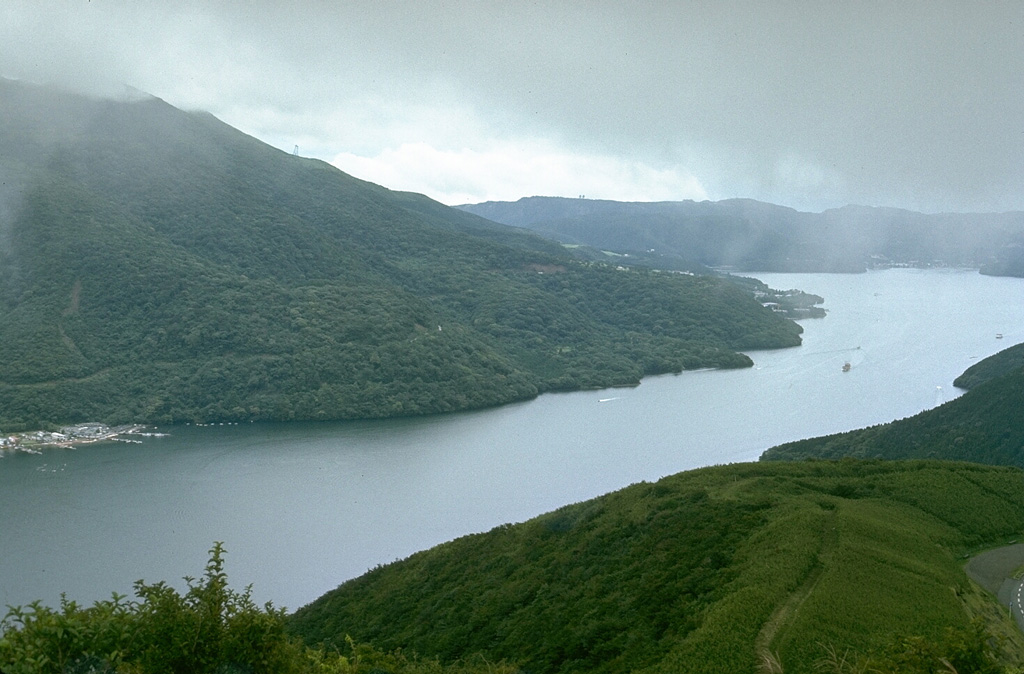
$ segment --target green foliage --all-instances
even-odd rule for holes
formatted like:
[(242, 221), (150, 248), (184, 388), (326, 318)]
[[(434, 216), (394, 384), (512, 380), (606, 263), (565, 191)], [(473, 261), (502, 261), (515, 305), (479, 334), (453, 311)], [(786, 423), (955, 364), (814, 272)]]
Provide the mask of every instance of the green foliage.
[[(502, 527), (481, 538), (462, 539), (449, 554), (416, 556), (401, 570), (390, 567), (373, 572), (361, 582), (372, 586), (376, 578), (399, 572), (403, 578), (388, 590), (372, 590), (360, 599), (347, 598), (334, 601), (348, 615), (364, 610), (365, 623), (352, 633), (367, 631), (381, 635), (380, 645), (389, 648), (401, 644), (448, 659), (484, 649), (495, 658), (528, 658), (530, 667), (546, 671), (602, 671), (638, 667), (672, 640), (688, 633), (699, 625), (701, 610), (729, 578), (724, 552), (758, 519), (757, 510), (743, 504), (709, 503), (701, 491), (685, 494), (670, 500), (706, 504), (704, 509), (670, 507), (652, 490), (634, 507), (613, 517), (605, 514), (607, 507), (572, 506), (550, 514), (522, 529)], [(314, 616), (305, 620), (325, 632), (340, 622), (333, 614), (320, 623)], [(476, 575), (466, 578), (464, 564), (466, 558), (479, 558), (482, 565)], [(579, 612), (592, 611), (594, 620), (579, 620)], [(621, 546), (624, 531), (634, 532), (634, 537)], [(686, 516), (693, 516), (689, 527), (681, 526)], [(501, 550), (498, 555), (487, 555), (487, 550)], [(442, 601), (446, 594), (456, 601)]]
[(74, 602), (62, 601), (59, 611), (43, 606), (37, 602), (25, 607), (11, 607), (1, 624), (4, 629), (0, 642), (0, 667), (9, 674), (60, 674), (78, 669), (80, 665), (91, 664), (100, 672), (115, 670), (123, 661), (122, 654), (132, 641), (134, 630), (130, 616), (132, 606), (124, 601), (124, 597), (115, 594), (111, 600), (98, 602), (90, 608), (81, 608)]
[(860, 671), (881, 674), (935, 674), (942, 673), (973, 674), (1001, 674), (1011, 670), (1001, 661), (998, 651), (981, 622), (975, 621), (968, 626), (961, 628), (947, 628), (940, 638), (929, 639), (918, 636), (899, 636), (879, 652), (847, 667), (831, 667), (840, 663), (834, 658), (823, 658), (823, 670), (840, 673), (846, 671)]
[(0, 625), (0, 670), (7, 674), (221, 674), (233, 673), (265, 674), (479, 674), (511, 674), (518, 670), (505, 662), (492, 662), (478, 654), (444, 665), (435, 658), (423, 658), (400, 651), (386, 652), (347, 639), (343, 649), (310, 649), (285, 631), (285, 614), (269, 604), (259, 608), (251, 601), (249, 588), (240, 593), (229, 588), (224, 568), (224, 548), (218, 543), (213, 546), (203, 579), (186, 579), (188, 590), (182, 595), (162, 581), (154, 584), (135, 583), (136, 601), (117, 595), (86, 608), (65, 599), (57, 610), (34, 603), (26, 607), (11, 607)]
[(261, 610), (251, 601), (249, 590), (239, 594), (229, 588), (223, 568), (223, 549), (218, 543), (211, 551), (211, 557), (202, 580), (198, 583), (186, 578), (188, 590), (183, 596), (163, 582), (152, 585), (136, 582), (135, 592), (140, 601), (136, 615), (137, 623), (136, 641), (129, 650), (131, 659), (144, 671), (216, 671), (227, 666), (259, 672), (286, 672), (294, 669), (298, 648), (283, 631), (282, 612), (268, 605)]
[[(762, 307), (749, 293), (722, 279), (630, 270), (573, 260), (555, 243), (444, 206), (419, 195), (395, 192), (352, 178), (321, 162), (285, 155), (203, 114), (185, 114), (158, 100), (120, 103), (87, 100), (4, 81), (0, 114), (0, 170), (10, 182), (10, 222), (0, 233), (0, 429), (17, 430), (48, 423), (100, 420), (112, 423), (364, 418), (444, 412), (502, 404), (546, 391), (637, 384), (642, 376), (691, 368), (750, 366), (739, 350), (798, 345), (800, 327)], [(36, 106), (64, 114), (39, 116)]]
[(506, 662), (492, 662), (482, 655), (478, 654), (444, 665), (436, 658), (425, 658), (398, 650), (386, 653), (367, 644), (357, 644), (350, 638), (346, 640), (346, 655), (339, 650), (307, 649), (306, 656), (309, 661), (311, 674), (517, 674), (522, 671), (514, 665)]
[[(953, 651), (946, 634), (968, 634), (972, 630), (963, 597), (970, 584), (957, 559), (969, 547), (1015, 535), (1024, 527), (1024, 475), (1020, 470), (934, 462), (845, 461), (840, 462), (764, 463), (707, 468), (633, 486), (594, 500), (569, 506), (527, 522), (460, 539), (375, 570), (339, 587), (290, 617), (288, 627), (310, 643), (341, 645), (347, 635), (388, 648), (404, 647), (448, 660), (479, 651), (489, 658), (514, 660), (534, 672), (754, 672), (769, 658), (788, 672), (816, 672), (828, 644), (835, 653), (848, 653), (847, 663), (882, 662), (895, 634), (914, 634), (947, 659)], [(1024, 661), (1024, 653), (1012, 651), (1017, 662)]]
[(184, 595), (162, 582), (150, 585), (140, 581), (135, 584), (136, 601), (125, 601), (125, 597), (116, 595), (87, 609), (65, 599), (57, 611), (35, 603), (26, 608), (11, 608), (2, 624), (4, 630), (0, 643), (0, 667), (8, 674), (59, 674), (72, 671), (101, 671), (194, 673), (236, 671), (277, 673), (298, 672), (304, 654), (299, 644), (284, 632), (283, 613), (269, 605), (262, 608), (255, 606), (248, 590), (239, 594), (228, 587), (223, 567), (223, 547), (218, 543), (213, 549), (203, 578), (197, 582), (187, 578), (188, 590)]

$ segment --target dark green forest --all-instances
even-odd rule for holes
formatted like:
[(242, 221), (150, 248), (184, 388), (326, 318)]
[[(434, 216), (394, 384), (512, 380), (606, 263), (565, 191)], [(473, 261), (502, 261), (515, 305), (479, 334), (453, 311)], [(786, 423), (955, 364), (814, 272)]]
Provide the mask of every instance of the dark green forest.
[(739, 350), (799, 345), (800, 327), (762, 307), (750, 292), (725, 278), (656, 272), (580, 260), (555, 243), (439, 204), (419, 195), (395, 192), (351, 177), (322, 162), (282, 153), (202, 113), (184, 113), (157, 99), (123, 102), (88, 99), (3, 80), (0, 87), (0, 303), (0, 428), (10, 431), (91, 419), (111, 423), (366, 418), (443, 412), (501, 404), (555, 390), (634, 385), (645, 375), (705, 367), (746, 367), (751, 363)]
[(969, 390), (981, 384), (1012, 372), (1017, 369), (1024, 368), (1024, 342), (1005, 349), (990, 357), (984, 359), (970, 367), (954, 380), (954, 387)]
[(761, 460), (790, 460), (810, 458), (835, 459), (845, 457), (893, 459), (932, 458), (1024, 467), (1024, 365), (1021, 361), (1021, 344), (979, 362), (956, 380), (958, 386), (970, 388), (965, 394), (936, 408), (922, 412), (909, 418), (840, 434), (792, 442), (769, 449), (762, 455)]

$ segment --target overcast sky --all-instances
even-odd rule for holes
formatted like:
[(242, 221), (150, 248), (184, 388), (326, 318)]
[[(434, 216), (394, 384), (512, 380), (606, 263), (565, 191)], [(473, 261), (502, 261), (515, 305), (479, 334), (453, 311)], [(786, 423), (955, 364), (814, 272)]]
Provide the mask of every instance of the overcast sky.
[(276, 147), (327, 160), (351, 174), (396, 189), (419, 191), (448, 204), (519, 198), (536, 194), (646, 201), (748, 197), (814, 211), (854, 203), (936, 212), (1024, 210), (1024, 2), (880, 1), (876, 2), (560, 1), (230, 1), (1, 0), (0, 5), (0, 75), (109, 92), (128, 84), (184, 109), (203, 109)]

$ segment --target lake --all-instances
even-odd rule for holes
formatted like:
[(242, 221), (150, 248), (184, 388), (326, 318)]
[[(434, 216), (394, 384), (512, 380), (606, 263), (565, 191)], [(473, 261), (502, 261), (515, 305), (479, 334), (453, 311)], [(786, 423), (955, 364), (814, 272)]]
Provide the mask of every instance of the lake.
[(951, 381), (972, 363), (1024, 339), (1024, 279), (990, 278), (971, 271), (894, 269), (857, 275), (755, 274), (774, 288), (798, 288), (826, 297), (827, 318), (804, 320), (804, 344), (798, 348), (750, 353), (756, 367), (731, 371), (702, 371), (648, 378), (637, 388), (555, 394), (495, 409), (424, 418), (364, 422), (268, 424), (162, 428), (170, 437), (148, 439), (141, 445), (114, 443), (0, 458), (0, 604), (24, 604), (36, 598), (55, 606), (62, 591), (80, 603), (130, 592), (134, 579), (166, 580), (181, 588), (184, 575), (200, 576), (213, 541), (225, 542), (228, 578), (236, 589), (251, 583), (255, 600), (295, 609), (347, 579), (443, 541), (535, 515), (641, 481), (707, 465), (756, 460), (762, 450), (782, 442), (866, 426), (908, 416), (958, 396)]

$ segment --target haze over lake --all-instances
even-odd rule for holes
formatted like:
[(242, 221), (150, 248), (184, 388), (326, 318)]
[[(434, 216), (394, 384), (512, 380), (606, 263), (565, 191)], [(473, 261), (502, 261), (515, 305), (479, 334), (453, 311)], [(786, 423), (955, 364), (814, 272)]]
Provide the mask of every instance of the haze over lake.
[(710, 464), (755, 460), (764, 449), (782, 442), (870, 425), (914, 414), (959, 395), (952, 380), (977, 360), (1024, 339), (1024, 279), (983, 277), (972, 271), (899, 269), (856, 275), (756, 275), (774, 288), (798, 288), (826, 297), (827, 319), (806, 320), (803, 347), (752, 353), (754, 369), (694, 372), (650, 378), (637, 388), (546, 395), (528, 402), (482, 411), (424, 418), (366, 422), (171, 428), (171, 436), (137, 445), (117, 443), (0, 458), (0, 541), (0, 604), (21, 604), (38, 598), (55, 605), (62, 590), (79, 602), (108, 597), (112, 591), (130, 594), (134, 579), (178, 581), (184, 575), (199, 576), (213, 540), (226, 543), (228, 576), (236, 587), (254, 584), (254, 598), (294, 609), (367, 569), (451, 538), (528, 517), (636, 482)]

